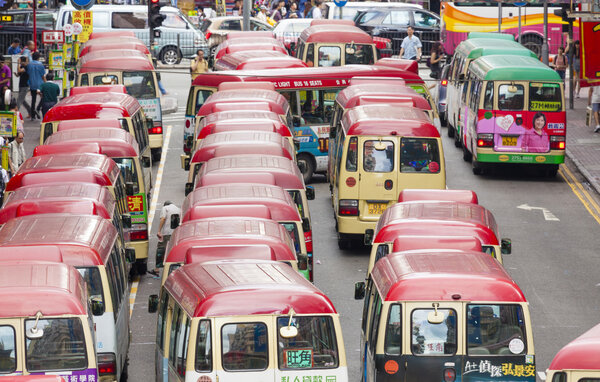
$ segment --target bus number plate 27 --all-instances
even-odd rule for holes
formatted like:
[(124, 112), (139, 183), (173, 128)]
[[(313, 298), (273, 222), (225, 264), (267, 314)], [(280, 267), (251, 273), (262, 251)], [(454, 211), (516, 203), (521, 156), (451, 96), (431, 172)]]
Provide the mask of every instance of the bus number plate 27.
[(516, 146), (518, 137), (516, 136), (502, 136), (502, 145), (505, 146)]

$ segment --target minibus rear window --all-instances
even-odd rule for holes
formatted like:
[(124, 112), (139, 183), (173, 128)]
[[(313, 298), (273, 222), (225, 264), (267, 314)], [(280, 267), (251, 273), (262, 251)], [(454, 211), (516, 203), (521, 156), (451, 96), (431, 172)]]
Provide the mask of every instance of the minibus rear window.
[(133, 159), (129, 158), (113, 158), (119, 167), (123, 176), (125, 183), (133, 183), (139, 189), (138, 177), (135, 164)]
[(349, 141), (346, 159), (346, 170), (350, 172), (356, 172), (357, 168), (358, 144), (357, 137), (352, 137)]
[(498, 106), (499, 110), (523, 110), (524, 102), (524, 87), (521, 85), (517, 85), (501, 84), (498, 89)]
[[(43, 337), (36, 339), (26, 339), (26, 367), (29, 372), (41, 372), (59, 370), (81, 370), (87, 367), (86, 345), (84, 331), (80, 318), (54, 318), (52, 319), (40, 319), (37, 324), (37, 328), (43, 330)], [(25, 331), (33, 328), (36, 320), (32, 319), (28, 319), (25, 323)]]
[(412, 353), (416, 355), (425, 356), (443, 356), (455, 353), (457, 348), (456, 326), (457, 326), (456, 312), (451, 309), (437, 309), (437, 313), (444, 315), (444, 320), (439, 324), (428, 322), (428, 313), (435, 313), (434, 309), (416, 309), (412, 311), (411, 326), (412, 337), (411, 342)]
[(529, 87), (529, 111), (541, 111), (554, 112), (562, 110), (562, 95), (563, 93), (558, 83), (531, 83)]
[[(391, 141), (384, 141), (368, 140), (364, 142), (363, 149), (363, 169), (368, 172), (390, 172), (394, 170), (394, 143)], [(381, 150), (376, 149), (376, 145), (382, 145)]]
[(90, 300), (95, 300), (101, 302), (106, 307), (103, 294), (102, 282), (99, 270), (95, 267), (89, 267), (87, 268), (76, 268), (86, 283), (88, 292), (88, 296)]
[(209, 320), (201, 320), (198, 325), (198, 332), (196, 354), (196, 358), (195, 365), (196, 371), (203, 372), (212, 371), (212, 361), (211, 338), (211, 329)]
[(123, 72), (123, 84), (126, 88), (128, 94), (137, 99), (143, 99), (156, 98), (156, 91), (154, 78), (151, 71), (140, 71), (138, 72)]
[[(292, 319), (292, 325), (298, 329), (298, 336), (291, 338), (284, 338), (279, 335), (278, 344), (278, 359), (279, 369), (284, 370), (321, 369), (337, 367), (339, 362), (338, 355), (337, 342), (332, 318), (328, 316), (294, 316)], [(277, 332), (280, 333), (280, 328), (288, 325), (289, 321), (289, 316), (283, 316), (278, 318)]]
[(354, 64), (361, 64), (370, 65), (374, 64), (373, 50), (373, 46), (368, 44), (356, 44), (352, 43), (350, 44), (346, 44), (345, 51), (345, 65)]
[(105, 85), (118, 84), (118, 77), (115, 75), (99, 75), (93, 77), (93, 85), (96, 86), (101, 85)]
[(268, 345), (267, 326), (263, 323), (235, 323), (223, 325), (221, 332), (222, 354), (222, 361), (224, 370), (231, 371), (266, 370), (268, 363)]
[(391, 355), (400, 355), (402, 342), (402, 330), (401, 307), (399, 304), (394, 304), (390, 306), (388, 321), (386, 329), (385, 342), (385, 353)]
[(16, 369), (16, 362), (15, 347), (16, 341), (14, 328), (11, 326), (4, 325), (0, 327), (0, 343), (1, 347), (0, 352), (0, 373), (13, 373)]
[(402, 138), (400, 159), (401, 165), (401, 172), (406, 173), (440, 173), (440, 155), (437, 140), (432, 138)]
[(525, 333), (525, 322), (522, 307), (516, 304), (510, 305), (499, 304), (489, 305), (481, 305), (469, 304), (467, 307), (467, 319), (468, 355), (513, 355), (526, 354), (527, 351)]

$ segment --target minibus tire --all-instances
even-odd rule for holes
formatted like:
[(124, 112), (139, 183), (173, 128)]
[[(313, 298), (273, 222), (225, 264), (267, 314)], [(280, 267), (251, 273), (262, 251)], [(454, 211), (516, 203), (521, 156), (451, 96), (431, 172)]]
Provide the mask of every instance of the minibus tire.
[(129, 360), (130, 359), (126, 358), (125, 363), (121, 372), (121, 376), (120, 377), (119, 382), (127, 382), (128, 376), (128, 366)]
[(559, 169), (559, 165), (548, 165), (546, 169), (544, 171), (544, 175), (549, 178), (555, 178), (557, 175)]
[(304, 182), (307, 183), (310, 181), (314, 173), (315, 167), (314, 159), (309, 155), (304, 153), (298, 155), (297, 159), (297, 163), (304, 162), (305, 166), (304, 167), (305, 171), (301, 174), (303, 174)]
[(475, 159), (473, 157), (472, 162), (472, 171), (474, 175), (483, 175), (485, 171), (485, 170), (482, 164)]
[(338, 248), (341, 250), (351, 250), (352, 248), (353, 241), (349, 236), (344, 234), (338, 233)]
[(467, 162), (470, 162), (472, 159), (472, 153), (468, 151), (468, 150), (464, 144), (462, 149), (463, 153), (463, 160)]
[(137, 274), (141, 276), (146, 274), (147, 270), (147, 265), (146, 261), (142, 260), (138, 260), (135, 264), (135, 267)]
[(454, 137), (455, 133), (453, 128), (448, 124), (447, 125), (447, 136), (451, 138)]
[(455, 147), (460, 148), (462, 145), (460, 137), (458, 133), (459, 132), (455, 132), (454, 137), (454, 143)]
[(160, 162), (161, 157), (162, 153), (162, 148), (159, 148), (155, 149), (151, 149), (152, 161), (155, 162)]

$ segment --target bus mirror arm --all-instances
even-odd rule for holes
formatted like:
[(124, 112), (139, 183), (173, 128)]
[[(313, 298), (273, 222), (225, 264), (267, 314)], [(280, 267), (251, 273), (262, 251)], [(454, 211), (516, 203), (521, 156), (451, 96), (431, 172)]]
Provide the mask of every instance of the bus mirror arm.
[(297, 336), (298, 332), (297, 327), (292, 325), (292, 319), (295, 312), (293, 308), (290, 308), (289, 313), (289, 318), (288, 325), (286, 326), (281, 327), (279, 331), (282, 338), (293, 338)]
[(92, 298), (90, 302), (91, 302), (92, 315), (96, 316), (100, 316), (104, 314), (105, 310), (104, 304), (101, 300), (94, 298)]
[(364, 299), (365, 295), (365, 282), (358, 282), (356, 283), (355, 284), (355, 290), (354, 297), (357, 301), (358, 300)]
[(502, 238), (501, 241), (501, 253), (504, 254), (511, 254), (512, 252), (512, 243), (511, 239), (507, 238)]
[(44, 333), (43, 329), (37, 327), (39, 319), (42, 317), (42, 314), (39, 310), (36, 314), (36, 319), (33, 327), (30, 328), (26, 330), (26, 335), (27, 339), (37, 339), (42, 338)]
[(150, 295), (148, 299), (148, 311), (149, 313), (153, 313), (157, 312), (158, 308), (158, 301), (159, 303), (158, 295), (154, 294), (152, 295)]
[(172, 214), (171, 217), (170, 227), (171, 229), (175, 229), (179, 226), (180, 222), (180, 215), (178, 214)]

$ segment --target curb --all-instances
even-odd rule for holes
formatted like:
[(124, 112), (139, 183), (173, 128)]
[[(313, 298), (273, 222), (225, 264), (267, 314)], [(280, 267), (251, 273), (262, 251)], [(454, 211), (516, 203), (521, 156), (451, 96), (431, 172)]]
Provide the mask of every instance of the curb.
[(570, 150), (566, 149), (566, 154), (569, 159), (574, 163), (578, 170), (589, 183), (596, 192), (596, 193), (600, 194), (600, 185), (596, 180), (574, 155), (572, 154)]

